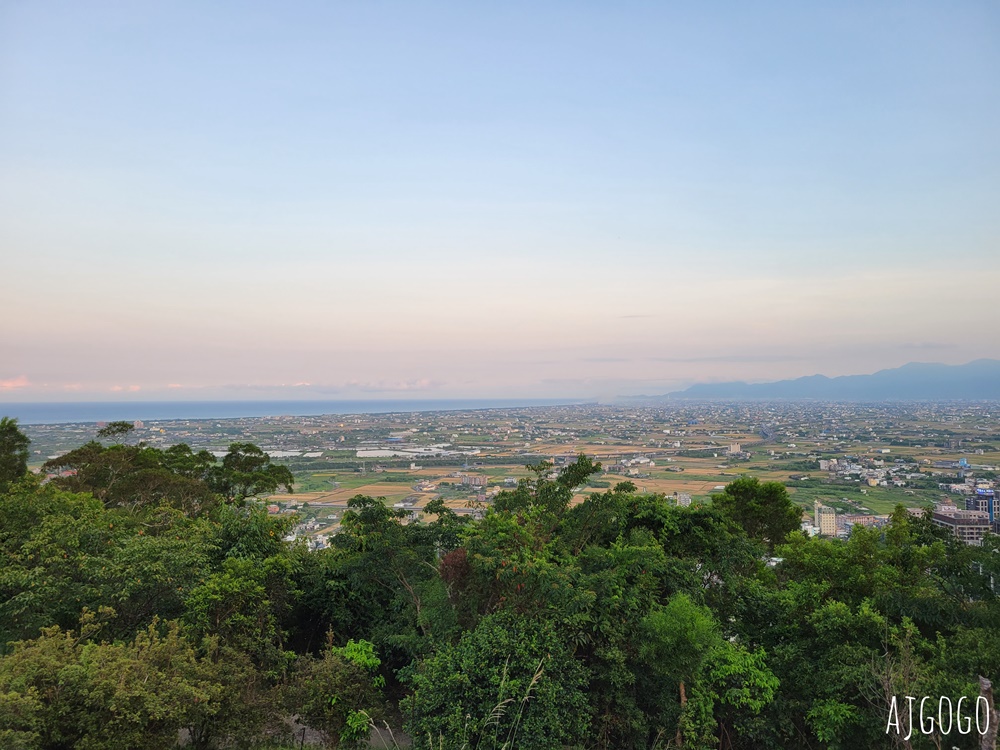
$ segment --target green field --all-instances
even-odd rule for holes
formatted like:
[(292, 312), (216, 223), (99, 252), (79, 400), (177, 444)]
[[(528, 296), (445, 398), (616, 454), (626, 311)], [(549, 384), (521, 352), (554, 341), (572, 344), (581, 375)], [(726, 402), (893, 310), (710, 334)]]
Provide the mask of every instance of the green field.
[(898, 504), (908, 507), (922, 507), (931, 504), (942, 496), (941, 490), (914, 490), (912, 495), (901, 488), (873, 487), (863, 487), (859, 485), (831, 484), (816, 487), (810, 486), (798, 487), (790, 482), (789, 491), (793, 501), (810, 509), (816, 500), (835, 508), (840, 512), (863, 513), (864, 511), (849, 503), (844, 503), (841, 498), (856, 502), (878, 515), (890, 514)]

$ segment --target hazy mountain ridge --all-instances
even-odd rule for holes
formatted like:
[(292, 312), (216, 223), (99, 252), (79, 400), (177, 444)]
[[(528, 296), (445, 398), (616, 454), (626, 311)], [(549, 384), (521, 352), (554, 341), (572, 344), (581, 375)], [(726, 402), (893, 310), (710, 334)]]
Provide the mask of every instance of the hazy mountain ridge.
[(898, 368), (882, 370), (869, 375), (853, 375), (833, 377), (815, 375), (767, 383), (728, 382), (696, 384), (682, 391), (665, 394), (663, 398), (682, 398), (812, 399), (856, 401), (909, 400), (983, 400), (1000, 399), (1000, 360), (980, 359), (961, 365), (948, 365), (936, 363), (909, 363)]

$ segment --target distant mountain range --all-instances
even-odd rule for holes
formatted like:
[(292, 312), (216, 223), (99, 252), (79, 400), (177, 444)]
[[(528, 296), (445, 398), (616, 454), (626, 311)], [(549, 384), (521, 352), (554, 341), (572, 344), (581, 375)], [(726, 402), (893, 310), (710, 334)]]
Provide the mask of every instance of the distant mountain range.
[(910, 363), (898, 368), (882, 370), (873, 374), (830, 377), (818, 375), (767, 383), (751, 384), (740, 382), (697, 384), (682, 391), (670, 393), (660, 398), (679, 399), (811, 399), (837, 401), (940, 400), (1000, 400), (1000, 360), (980, 359), (969, 363), (955, 366), (931, 363)]

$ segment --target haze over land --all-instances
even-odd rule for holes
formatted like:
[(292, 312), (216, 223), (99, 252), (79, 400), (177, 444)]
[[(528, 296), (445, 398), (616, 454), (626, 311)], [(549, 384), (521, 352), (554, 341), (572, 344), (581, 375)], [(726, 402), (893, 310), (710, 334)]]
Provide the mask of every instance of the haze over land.
[(994, 3), (699, 6), (512, 4), (489, 8), (448, 2), (421, 8), (402, 3), (209, 6), (156, 2), (130, 7), (107, 3), (6, 4), (0, 11), (0, 234), (7, 315), (0, 316), (0, 402), (131, 399), (594, 397), (670, 392), (694, 383), (868, 373), (917, 360), (956, 364), (1000, 355), (1000, 318), (994, 296), (1000, 282), (1000, 12)]

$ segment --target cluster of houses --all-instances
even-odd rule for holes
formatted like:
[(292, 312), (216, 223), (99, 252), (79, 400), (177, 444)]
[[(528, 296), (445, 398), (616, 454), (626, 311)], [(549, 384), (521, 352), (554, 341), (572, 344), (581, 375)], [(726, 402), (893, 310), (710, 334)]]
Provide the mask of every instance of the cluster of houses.
[(889, 516), (866, 513), (838, 513), (836, 509), (819, 501), (815, 501), (812, 521), (803, 521), (801, 528), (806, 534), (833, 537), (848, 537), (855, 526), (870, 526), (879, 527), (888, 523)]
[[(829, 472), (832, 479), (857, 479), (873, 487), (905, 487), (908, 480), (921, 477), (918, 464), (900, 459), (890, 463), (881, 458), (872, 459), (855, 456), (846, 456), (839, 459), (819, 459), (819, 470)], [(880, 453), (888, 453), (890, 449), (882, 449)]]
[(605, 468), (605, 472), (618, 475), (640, 478), (649, 477), (648, 469), (656, 467), (656, 462), (646, 456), (638, 455), (631, 458), (619, 458), (616, 463), (610, 465)]

